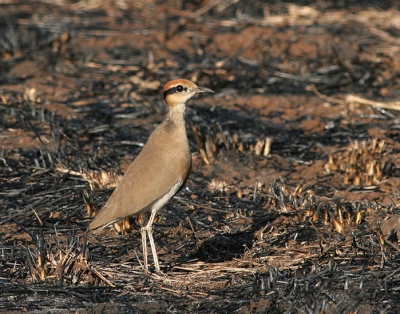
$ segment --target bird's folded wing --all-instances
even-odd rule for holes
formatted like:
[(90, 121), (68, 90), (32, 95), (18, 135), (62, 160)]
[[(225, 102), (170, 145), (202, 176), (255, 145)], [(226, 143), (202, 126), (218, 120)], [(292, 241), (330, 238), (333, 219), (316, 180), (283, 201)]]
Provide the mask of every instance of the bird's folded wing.
[[(104, 207), (98, 214), (89, 226), (90, 229), (95, 229), (110, 222), (133, 214), (145, 212), (150, 204), (162, 197), (172, 189), (170, 188), (176, 188), (177, 184), (182, 185), (190, 169), (190, 159), (187, 158), (187, 152), (178, 151), (171, 149), (162, 149), (162, 151), (154, 152), (146, 151), (146, 146), (128, 169), (110, 198)], [(179, 186), (176, 190), (179, 190)]]

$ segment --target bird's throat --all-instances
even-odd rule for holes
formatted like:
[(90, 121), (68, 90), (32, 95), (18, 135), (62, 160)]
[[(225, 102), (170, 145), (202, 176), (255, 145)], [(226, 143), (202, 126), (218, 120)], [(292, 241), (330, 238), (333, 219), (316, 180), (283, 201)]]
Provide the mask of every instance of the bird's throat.
[(185, 104), (177, 104), (179, 105), (175, 105), (169, 109), (168, 117), (171, 121), (175, 123), (175, 124), (184, 123), (185, 109)]

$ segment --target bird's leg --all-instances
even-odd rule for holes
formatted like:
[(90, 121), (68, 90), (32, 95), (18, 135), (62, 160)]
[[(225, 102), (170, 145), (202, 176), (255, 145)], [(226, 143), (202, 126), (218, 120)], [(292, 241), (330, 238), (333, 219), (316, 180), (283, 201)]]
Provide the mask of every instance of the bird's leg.
[(148, 235), (151, 248), (152, 252), (155, 269), (157, 273), (160, 273), (160, 268), (157, 254), (153, 237), (152, 232), (152, 227), (154, 219), (156, 215), (157, 210), (152, 210), (151, 213), (150, 217), (147, 224), (144, 228), (147, 232), (147, 236)]
[(147, 252), (146, 229), (147, 231), (146, 227), (141, 227), (140, 231), (141, 233), (142, 241), (143, 259), (144, 263), (144, 267), (147, 271), (148, 267)]

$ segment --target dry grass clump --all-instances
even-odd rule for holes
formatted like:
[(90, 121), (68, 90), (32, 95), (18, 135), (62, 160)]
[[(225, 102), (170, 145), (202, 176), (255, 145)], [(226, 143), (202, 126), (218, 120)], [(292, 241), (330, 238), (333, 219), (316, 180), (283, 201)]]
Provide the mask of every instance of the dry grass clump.
[(26, 248), (27, 252), (29, 271), (31, 275), (31, 279), (35, 282), (40, 281), (57, 282), (61, 287), (65, 284), (76, 284), (88, 276), (88, 266), (87, 259), (89, 251), (86, 245), (87, 241), (86, 235), (81, 238), (75, 237), (71, 231), (66, 235), (55, 230), (55, 233), (49, 235), (44, 233), (43, 229), (39, 229), (39, 233), (30, 234), (33, 245)]
[(370, 209), (372, 205), (368, 202), (343, 205), (341, 202), (334, 203), (331, 201), (326, 202), (320, 199), (313, 194), (312, 191), (303, 191), (302, 185), (298, 185), (293, 191), (284, 186), (278, 185), (275, 181), (271, 186), (272, 197), (267, 204), (268, 208), (270, 206), (283, 213), (293, 213), (297, 212), (302, 221), (308, 220), (310, 223), (321, 222), (326, 226), (330, 226), (337, 232), (341, 234), (345, 233), (353, 228), (357, 228), (362, 222), (363, 218)]
[(378, 183), (384, 179), (387, 172), (391, 167), (389, 155), (390, 151), (388, 143), (383, 140), (375, 138), (368, 141), (357, 141), (350, 142), (347, 148), (343, 151), (336, 152), (328, 157), (328, 161), (324, 167), (327, 173), (340, 173), (343, 179), (343, 184), (347, 185), (364, 186), (370, 186)]
[(222, 194), (228, 193), (232, 190), (232, 186), (231, 186), (225, 181), (218, 180), (212, 179), (207, 185), (208, 190), (211, 192), (217, 192), (224, 193)]
[(259, 156), (269, 156), (272, 142), (272, 138), (262, 135), (258, 138), (252, 138), (248, 140), (242, 138), (236, 133), (231, 133), (227, 131), (223, 131), (221, 126), (218, 124), (211, 128), (203, 128), (196, 126), (192, 126), (200, 154), (205, 164), (212, 164), (217, 162), (221, 150), (223, 150), (244, 153), (250, 153)]
[(56, 167), (56, 170), (62, 173), (67, 173), (71, 175), (81, 177), (87, 181), (89, 185), (91, 190), (94, 190), (106, 188), (112, 188), (117, 186), (119, 181), (120, 181), (120, 177), (117, 173), (113, 172), (107, 172), (103, 170), (96, 170), (76, 171), (72, 170), (61, 164)]

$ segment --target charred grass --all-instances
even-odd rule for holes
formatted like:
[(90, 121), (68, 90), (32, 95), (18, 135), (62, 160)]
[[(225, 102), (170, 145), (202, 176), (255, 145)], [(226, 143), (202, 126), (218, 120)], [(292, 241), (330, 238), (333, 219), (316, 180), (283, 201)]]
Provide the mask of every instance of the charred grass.
[[(399, 76), (398, 7), (369, 7), (355, 1), (352, 7), (337, 7), (328, 2), (303, 6), (283, 3), (267, 4), (257, 0), (251, 9), (244, 1), (182, 2), (180, 6), (161, 3), (95, 1), (53, 4), (38, 2), (34, 15), (26, 14), (34, 9), (30, 3), (11, 1), (0, 10), (0, 25), (4, 32), (1, 36), (0, 146), (0, 312), (78, 311), (107, 312), (332, 313), (395, 313), (399, 311), (400, 254), (397, 233), (400, 228), (400, 148), (398, 88)], [(142, 271), (141, 243), (134, 216), (99, 234), (87, 233), (87, 225), (106, 200), (156, 124), (162, 120), (166, 112), (160, 94), (161, 85), (174, 76), (183, 76), (216, 90), (215, 98), (193, 99), (187, 111), (188, 132), (193, 158), (193, 171), (186, 186), (159, 214), (154, 234), (163, 274)]]

